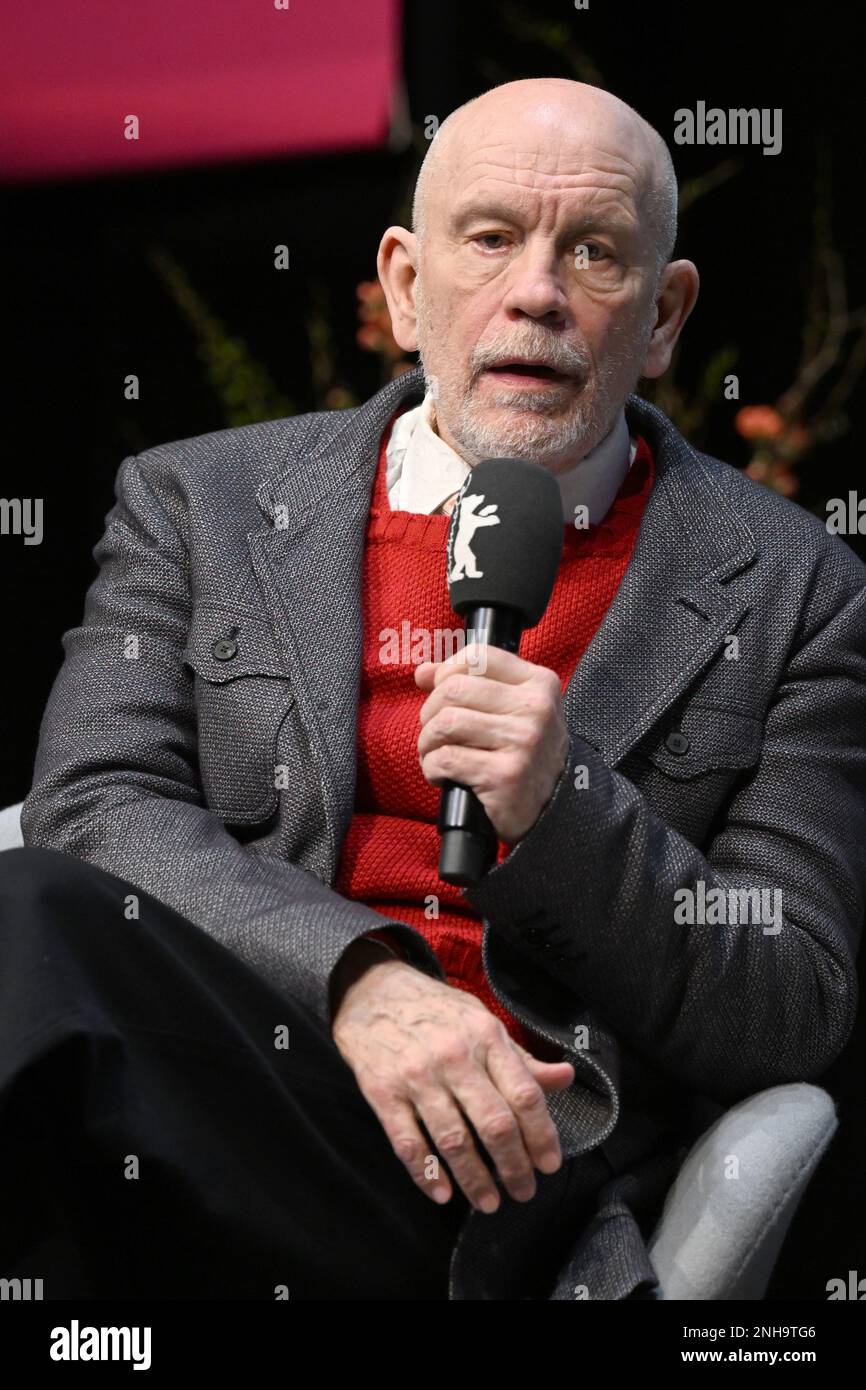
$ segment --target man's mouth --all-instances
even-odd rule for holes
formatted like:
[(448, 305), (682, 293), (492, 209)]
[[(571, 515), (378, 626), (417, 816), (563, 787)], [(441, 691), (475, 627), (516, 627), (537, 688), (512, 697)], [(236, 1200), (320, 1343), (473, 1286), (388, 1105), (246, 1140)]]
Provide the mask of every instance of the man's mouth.
[(536, 380), (540, 383), (547, 382), (560, 384), (573, 380), (571, 376), (543, 363), (524, 362), (518, 359), (490, 365), (485, 371), (501, 377), (518, 381)]

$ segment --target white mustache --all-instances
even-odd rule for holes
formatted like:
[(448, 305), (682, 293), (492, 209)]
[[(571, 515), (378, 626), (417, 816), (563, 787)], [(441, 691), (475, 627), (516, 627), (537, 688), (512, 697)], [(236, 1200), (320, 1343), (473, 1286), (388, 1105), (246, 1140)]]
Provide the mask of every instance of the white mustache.
[(573, 353), (563, 354), (560, 346), (552, 350), (515, 346), (485, 350), (483, 355), (470, 354), (470, 364), (477, 373), (504, 362), (520, 359), (546, 366), (567, 375), (586, 375), (591, 365), (587, 356), (577, 351)]

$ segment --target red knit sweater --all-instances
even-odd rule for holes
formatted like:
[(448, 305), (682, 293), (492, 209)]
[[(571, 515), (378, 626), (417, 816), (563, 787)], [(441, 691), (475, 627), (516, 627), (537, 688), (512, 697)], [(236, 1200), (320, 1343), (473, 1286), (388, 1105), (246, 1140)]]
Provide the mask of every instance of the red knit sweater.
[[(414, 683), (414, 668), (422, 660), (439, 658), (424, 651), (419, 634), (462, 630), (462, 622), (450, 607), (446, 577), (447, 516), (391, 511), (385, 483), (387, 442), (399, 410), (388, 424), (382, 438), (366, 534), (362, 589), (364, 641), (358, 712), (356, 800), (354, 814), (342, 846), (334, 889), (420, 931), (442, 963), (450, 984), (474, 993), (502, 1020), (512, 1036), (535, 1055), (556, 1059), (562, 1054), (533, 1033), (529, 1034), (492, 994), (481, 963), (481, 919), (461, 897), (461, 888), (438, 879), (439, 835), (436, 826), (440, 789), (429, 785), (421, 772), (417, 747), (420, 708), (428, 696)], [(581, 530), (563, 523), (563, 554), (551, 601), (541, 621), (521, 638), (520, 657), (558, 672), (563, 691), (614, 596), (627, 567), (654, 475), (653, 459), (647, 441), (638, 436), (636, 457), (604, 521)], [(511, 851), (500, 841), (497, 864)]]

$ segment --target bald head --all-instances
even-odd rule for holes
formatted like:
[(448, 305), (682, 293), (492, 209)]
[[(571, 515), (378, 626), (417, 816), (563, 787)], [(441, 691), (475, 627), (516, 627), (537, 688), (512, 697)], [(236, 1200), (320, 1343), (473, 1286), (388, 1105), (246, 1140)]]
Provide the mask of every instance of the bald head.
[(676, 238), (678, 191), (676, 175), (669, 150), (659, 133), (632, 108), (606, 90), (568, 79), (542, 78), (514, 81), (495, 87), (459, 107), (443, 121), (427, 152), (418, 175), (412, 207), (412, 228), (421, 246), (431, 224), (431, 210), (446, 203), (456, 184), (472, 176), (473, 164), (483, 170), (486, 150), (505, 142), (517, 144), (525, 132), (528, 152), (546, 133), (573, 146), (575, 166), (579, 166), (581, 152), (594, 148), (619, 156), (633, 172), (639, 215), (646, 224), (653, 243), (656, 278), (672, 256)]

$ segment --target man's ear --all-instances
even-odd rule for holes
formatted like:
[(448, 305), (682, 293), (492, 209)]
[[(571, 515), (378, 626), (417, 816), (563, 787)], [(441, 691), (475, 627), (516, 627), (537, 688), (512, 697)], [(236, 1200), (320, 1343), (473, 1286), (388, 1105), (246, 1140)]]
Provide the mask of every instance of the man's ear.
[(668, 368), (675, 345), (682, 329), (696, 302), (700, 285), (699, 275), (696, 266), (689, 260), (679, 260), (668, 263), (664, 270), (655, 298), (657, 313), (656, 323), (647, 350), (641, 376), (648, 378), (659, 378)]
[(391, 226), (383, 234), (377, 257), (377, 271), (385, 296), (390, 315), (393, 335), (397, 343), (405, 352), (418, 351), (417, 318), (415, 303), (415, 286), (417, 259), (417, 238), (413, 233), (399, 226)]

